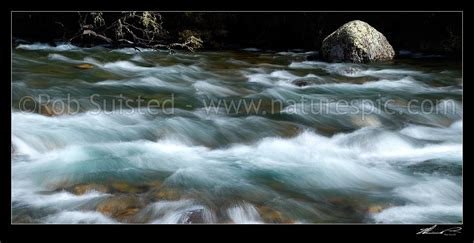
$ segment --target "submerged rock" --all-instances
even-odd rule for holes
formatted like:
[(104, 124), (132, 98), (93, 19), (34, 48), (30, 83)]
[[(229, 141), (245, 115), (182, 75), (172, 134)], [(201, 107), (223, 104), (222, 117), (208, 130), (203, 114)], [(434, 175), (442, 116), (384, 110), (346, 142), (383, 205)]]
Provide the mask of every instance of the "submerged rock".
[(292, 83), (300, 87), (306, 86), (311, 84), (313, 82), (306, 80), (296, 80), (292, 81)]
[(306, 56), (305, 59), (305, 60), (309, 61), (313, 61), (321, 59), (320, 58), (320, 56), (319, 52), (317, 52)]
[(286, 217), (279, 211), (273, 208), (266, 206), (256, 206), (257, 209), (261, 218), (267, 223), (294, 223), (294, 221)]
[(323, 58), (332, 62), (351, 62), (358, 63), (389, 60), (393, 59), (395, 52), (393, 48), (384, 35), (368, 24), (362, 21), (354, 20), (345, 24), (325, 38), (322, 43), (321, 52)]
[(48, 104), (43, 104), (39, 109), (39, 113), (45, 116), (53, 116), (66, 115), (70, 115), (70, 107), (66, 106), (62, 106), (58, 105), (58, 106), (53, 105), (53, 103), (46, 103)]
[(346, 75), (354, 75), (359, 73), (363, 71), (363, 69), (356, 67), (344, 67), (338, 70), (341, 74)]
[(179, 223), (189, 224), (198, 223), (206, 223), (205, 217), (204, 214), (204, 209), (195, 209), (197, 210), (193, 210), (186, 212), (183, 216), (179, 221)]
[(22, 215), (18, 216), (12, 216), (12, 223), (23, 224), (30, 224), (39, 223), (34, 218), (28, 215)]
[(163, 182), (162, 180), (153, 180), (155, 181), (148, 182), (147, 185), (148, 186), (152, 188), (160, 188), (162, 186)]
[(381, 212), (384, 208), (382, 206), (378, 205), (373, 205), (369, 207), (368, 210), (369, 213), (373, 213), (372, 214)]
[(94, 68), (94, 65), (86, 63), (82, 64), (75, 65), (76, 68), (81, 69), (90, 69)]
[(45, 105), (44, 104), (41, 108), (40, 114), (41, 113), (43, 115), (48, 116), (52, 116), (56, 115), (56, 112), (55, 112), (53, 107)]
[(356, 115), (352, 115), (350, 118), (351, 124), (357, 127), (378, 127), (382, 126), (382, 122), (374, 115), (365, 115), (360, 114)]
[(175, 189), (169, 188), (160, 188), (157, 192), (153, 193), (154, 198), (157, 200), (168, 200), (172, 201), (179, 200), (181, 197), (180, 193)]
[(115, 182), (111, 184), (111, 187), (114, 192), (129, 193), (138, 193), (145, 192), (147, 188), (143, 187), (136, 186), (126, 182)]
[(137, 197), (133, 196), (117, 196), (115, 197), (107, 198), (96, 206), (96, 210), (104, 215), (113, 217), (120, 221), (128, 221), (132, 217), (139, 212), (140, 208), (143, 206)]
[(367, 209), (367, 212), (370, 214), (374, 214), (379, 213), (384, 210), (391, 207), (392, 205), (388, 203), (383, 203), (379, 204), (374, 204), (370, 205)]
[(127, 222), (131, 221), (131, 219), (141, 210), (138, 208), (127, 208), (127, 209), (120, 211), (114, 216), (117, 220), (123, 222)]
[(74, 186), (71, 191), (75, 194), (78, 195), (82, 195), (88, 192), (92, 191), (96, 191), (100, 192), (105, 193), (109, 192), (109, 188), (107, 186), (103, 185), (96, 184), (92, 183), (93, 184), (82, 184)]

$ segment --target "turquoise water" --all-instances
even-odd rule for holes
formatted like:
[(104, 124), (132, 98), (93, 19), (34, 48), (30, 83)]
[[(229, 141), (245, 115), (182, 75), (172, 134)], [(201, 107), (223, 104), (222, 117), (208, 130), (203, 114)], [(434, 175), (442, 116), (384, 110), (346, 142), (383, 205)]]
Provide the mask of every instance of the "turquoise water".
[[(19, 45), (12, 52), (12, 223), (456, 223), (462, 221), (462, 71), (460, 62), (405, 52), (393, 62), (376, 64), (334, 64), (318, 61), (306, 61), (304, 52), (276, 52), (253, 50), (185, 53), (181, 52), (171, 55), (166, 52), (128, 49), (80, 48), (69, 45), (54, 47), (42, 44)], [(77, 68), (84, 63), (92, 64), (93, 68)]]

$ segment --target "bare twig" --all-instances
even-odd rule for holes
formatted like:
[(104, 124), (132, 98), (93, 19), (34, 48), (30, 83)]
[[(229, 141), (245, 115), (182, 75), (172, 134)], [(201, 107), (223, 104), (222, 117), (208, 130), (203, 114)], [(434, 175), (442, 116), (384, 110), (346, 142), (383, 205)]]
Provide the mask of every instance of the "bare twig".
[[(154, 50), (161, 49), (167, 49), (172, 53), (174, 48), (182, 48), (191, 51), (202, 47), (202, 40), (194, 36), (189, 37), (184, 43), (172, 43), (168, 44), (160, 42), (166, 32), (162, 27), (162, 18), (160, 14), (156, 12), (123, 12), (121, 17), (120, 17), (106, 26), (102, 12), (91, 12), (92, 21), (87, 22), (88, 14), (83, 15), (78, 11), (79, 19), (79, 31), (68, 41), (72, 41), (78, 37), (82, 40), (84, 36), (88, 36), (102, 40), (113, 45), (124, 46), (129, 46), (139, 50), (138, 47), (150, 48)], [(114, 33), (114, 38), (110, 37), (110, 32)]]

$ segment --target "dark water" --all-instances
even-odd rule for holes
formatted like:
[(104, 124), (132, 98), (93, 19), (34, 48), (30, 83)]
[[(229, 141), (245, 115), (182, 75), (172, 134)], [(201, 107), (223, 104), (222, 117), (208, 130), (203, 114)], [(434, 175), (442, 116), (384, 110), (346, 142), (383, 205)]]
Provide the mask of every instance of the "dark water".
[[(12, 50), (12, 206), (14, 223), (358, 223), (456, 223), (462, 220), (462, 74), (461, 63), (405, 52), (395, 62), (369, 65), (337, 64), (305, 60), (306, 52), (268, 52), (253, 50), (169, 54), (144, 50), (123, 49), (112, 51), (101, 48), (83, 49), (67, 45), (55, 47), (36, 44), (20, 46)], [(139, 104), (138, 97), (145, 103), (154, 101), (152, 108)], [(91, 63), (94, 68), (82, 69), (76, 65)], [(118, 104), (131, 100), (128, 106)]]

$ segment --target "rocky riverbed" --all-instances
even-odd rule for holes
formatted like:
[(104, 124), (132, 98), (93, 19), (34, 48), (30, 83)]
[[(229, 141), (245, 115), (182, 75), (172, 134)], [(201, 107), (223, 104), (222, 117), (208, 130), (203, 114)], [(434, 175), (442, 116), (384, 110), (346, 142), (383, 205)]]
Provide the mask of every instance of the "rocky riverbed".
[[(462, 220), (462, 94), (463, 90), (461, 63), (443, 58), (405, 51), (389, 62), (367, 64), (335, 63), (306, 59), (316, 53), (299, 50), (280, 52), (252, 49), (234, 51), (175, 53), (128, 49), (80, 48), (67, 44), (54, 47), (43, 44), (23, 44), (12, 49), (12, 223), (455, 223)], [(152, 108), (137, 105), (137, 96), (147, 102), (154, 101)], [(128, 106), (119, 106), (120, 101), (132, 100)]]

